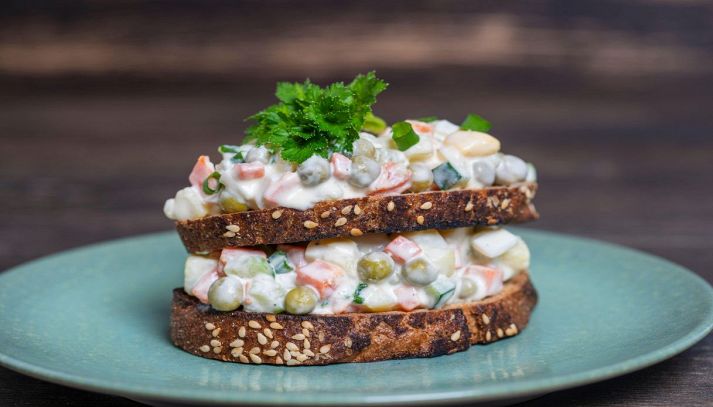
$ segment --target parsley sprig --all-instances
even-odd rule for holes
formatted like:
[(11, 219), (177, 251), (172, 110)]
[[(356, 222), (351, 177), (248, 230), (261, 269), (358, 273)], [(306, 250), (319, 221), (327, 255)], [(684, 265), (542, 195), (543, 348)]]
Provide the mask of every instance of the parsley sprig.
[(287, 161), (300, 163), (315, 154), (326, 157), (332, 152), (351, 153), (353, 142), (357, 140), (367, 115), (371, 113), (371, 107), (376, 101), (376, 96), (387, 88), (387, 83), (377, 77), (373, 71), (365, 75), (359, 75), (349, 84), (337, 82), (323, 88), (307, 80), (303, 83), (278, 83), (276, 93), (279, 102), (248, 118), (256, 122), (247, 131), (247, 137), (268, 148), (272, 153), (278, 153)]

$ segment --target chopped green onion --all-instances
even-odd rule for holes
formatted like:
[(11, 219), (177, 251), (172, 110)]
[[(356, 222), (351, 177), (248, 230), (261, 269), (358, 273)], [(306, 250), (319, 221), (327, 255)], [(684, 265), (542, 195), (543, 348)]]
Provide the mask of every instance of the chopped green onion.
[(404, 151), (411, 147), (419, 142), (420, 138), (414, 131), (410, 123), (401, 121), (403, 122), (398, 122), (393, 125), (392, 128), (393, 135), (392, 136), (394, 142), (397, 146), (400, 151)]
[(362, 127), (362, 130), (375, 134), (380, 134), (386, 129), (387, 125), (385, 121), (381, 118), (377, 116), (370, 112), (365, 115), (364, 123)]
[(276, 274), (283, 274), (288, 273), (294, 270), (293, 266), (289, 262), (288, 258), (285, 252), (278, 250), (271, 254), (268, 259), (269, 264), (271, 265)]
[(425, 116), (427, 117), (423, 117), (415, 119), (415, 120), (428, 123), (433, 122), (438, 120), (440, 119), (436, 116)]
[[(220, 173), (216, 171), (207, 177), (203, 182), (202, 188), (204, 193), (208, 195), (214, 194), (218, 192), (224, 188), (224, 185), (220, 181)], [(217, 184), (215, 189), (211, 188), (210, 183), (211, 178), (215, 180)]]
[(239, 146), (233, 145), (223, 145), (219, 146), (218, 151), (221, 153), (239, 153), (240, 151)]
[(362, 290), (364, 290), (368, 285), (368, 284), (361, 282), (360, 282), (355, 290), (353, 302), (357, 304), (363, 304), (364, 300), (364, 299), (361, 295)]
[(492, 128), (491, 124), (487, 120), (482, 117), (478, 115), (473, 114), (469, 114), (463, 122), (460, 127), (461, 129), (465, 130), (469, 130), (483, 132), (487, 132)]
[(434, 181), (440, 190), (446, 190), (458, 184), (464, 178), (455, 168), (450, 162), (446, 162), (432, 169)]
[(232, 157), (231, 158), (231, 162), (234, 163), (244, 163), (245, 161), (245, 159), (243, 153), (240, 151), (239, 151)]

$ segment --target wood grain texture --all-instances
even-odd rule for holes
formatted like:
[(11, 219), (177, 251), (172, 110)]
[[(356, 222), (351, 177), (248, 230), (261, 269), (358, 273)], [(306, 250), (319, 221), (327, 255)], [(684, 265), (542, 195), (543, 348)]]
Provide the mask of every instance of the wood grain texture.
[[(472, 111), (489, 118), (506, 151), (522, 156), (537, 164), (540, 177), (537, 206), (542, 218), (531, 227), (588, 236), (645, 250), (684, 265), (713, 283), (713, 138), (713, 84), (711, 3), (702, 1), (553, 1), (521, 2), (429, 2), (340, 2), (339, 10), (323, 3), (318, 11), (282, 3), (279, 9), (250, 2), (209, 6), (186, 1), (172, 7), (165, 3), (99, 2), (11, 2), (0, 9), (0, 270), (39, 256), (98, 241), (172, 228), (161, 212), (162, 202), (184, 184), (196, 154), (214, 152), (217, 144), (239, 142), (245, 117), (271, 102), (275, 80), (311, 78), (323, 82), (349, 79), (354, 73), (374, 68), (392, 84), (380, 99), (375, 112), (391, 121), (410, 116), (436, 115), (457, 121)], [(661, 364), (619, 378), (547, 396), (524, 405), (617, 406), (713, 405), (713, 335), (693, 348)], [(0, 368), (0, 405), (138, 405), (132, 401), (55, 386)]]

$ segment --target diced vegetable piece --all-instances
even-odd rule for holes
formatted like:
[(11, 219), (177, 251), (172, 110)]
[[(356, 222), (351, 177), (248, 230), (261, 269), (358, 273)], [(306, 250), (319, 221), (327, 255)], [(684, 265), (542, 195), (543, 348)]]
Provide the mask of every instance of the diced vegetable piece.
[[(512, 272), (517, 272), (527, 270), (530, 264), (530, 252), (526, 244), (522, 239), (518, 239), (518, 242), (511, 248), (495, 259), (495, 263), (504, 265), (512, 269)], [(508, 273), (510, 275), (504, 276), (506, 281), (513, 273)]]
[(504, 155), (497, 166), (495, 180), (496, 184), (501, 185), (508, 185), (516, 182), (520, 182), (525, 180), (527, 176), (528, 170), (527, 164), (521, 159), (512, 155)]
[(490, 228), (486, 228), (475, 233), (471, 240), (471, 246), (475, 251), (484, 256), (492, 259), (501, 255), (516, 245), (519, 239), (518, 237), (506, 230), (501, 228), (496, 229)]
[(307, 261), (322, 260), (338, 266), (352, 276), (356, 276), (357, 271), (356, 266), (358, 260), (361, 256), (356, 243), (352, 239), (346, 238), (332, 238), (309, 242), (305, 252), (305, 257)]
[(503, 274), (500, 270), (490, 267), (478, 265), (470, 265), (465, 268), (463, 272), (463, 278), (470, 278), (479, 286), (475, 296), (473, 298), (477, 300), (484, 298), (484, 297), (496, 294), (502, 290), (503, 284)]
[(244, 290), (242, 281), (238, 278), (234, 276), (225, 276), (227, 277), (222, 277), (212, 283), (208, 292), (208, 301), (213, 308), (219, 311), (232, 311), (240, 307), (243, 300)]
[(271, 267), (267, 261), (265, 253), (259, 250), (249, 249), (235, 249), (225, 248), (221, 253), (220, 261), (223, 265), (223, 272), (227, 274), (245, 278), (251, 278), (261, 274), (272, 276), (273, 272)]
[(536, 182), (537, 180), (537, 171), (535, 167), (532, 163), (527, 163), (527, 167), (528, 169), (525, 181), (530, 182)]
[(492, 127), (490, 123), (487, 120), (480, 116), (475, 114), (469, 114), (463, 122), (460, 127), (465, 130), (470, 130), (474, 131), (485, 132), (489, 131)]
[(284, 308), (288, 313), (296, 315), (302, 315), (310, 313), (316, 306), (318, 299), (319, 299), (317, 294), (313, 289), (306, 286), (298, 286), (289, 291), (285, 297), (285, 301)]
[(408, 158), (412, 162), (416, 161), (427, 160), (433, 156), (434, 151), (434, 147), (431, 135), (428, 136), (424, 135), (420, 137), (418, 142), (410, 147), (403, 152)]
[(384, 250), (392, 256), (397, 263), (402, 264), (414, 258), (422, 253), (422, 249), (414, 242), (402, 236), (398, 236), (388, 244)]
[(351, 164), (349, 182), (353, 185), (359, 187), (367, 187), (375, 181), (380, 175), (382, 171), (381, 167), (377, 161), (367, 156), (359, 155), (353, 157)]
[(384, 252), (372, 252), (362, 257), (358, 262), (357, 269), (359, 276), (362, 281), (373, 282), (377, 282), (386, 279), (393, 273), (394, 267), (394, 261), (389, 255)]
[(357, 285), (353, 297), (353, 302), (357, 304), (363, 304), (364, 300), (364, 299), (361, 294), (364, 289), (368, 287), (368, 284), (361, 282)]
[(493, 185), (495, 178), (495, 166), (492, 159), (484, 158), (482, 159), (478, 159), (474, 161), (472, 166), (473, 170), (473, 178), (477, 183), (481, 187), (485, 187)]
[(182, 220), (197, 219), (208, 215), (208, 210), (203, 202), (203, 198), (196, 188), (192, 187), (187, 187), (177, 191), (175, 198), (167, 200), (164, 208), (164, 212), (169, 218)]
[(379, 176), (368, 186), (368, 192), (370, 195), (385, 194), (398, 194), (410, 188), (411, 171), (405, 166), (390, 162), (388, 162), (383, 165)]
[(459, 126), (447, 120), (438, 120), (433, 123), (434, 129), (434, 133), (439, 134), (443, 136), (446, 136), (460, 130)]
[(184, 291), (189, 294), (192, 294), (193, 289), (204, 275), (218, 269), (218, 261), (215, 259), (207, 257), (194, 255), (189, 255), (186, 260), (184, 270)]
[(224, 190), (220, 195), (219, 203), (221, 210), (225, 213), (232, 213), (243, 212), (248, 210), (247, 204), (240, 199), (234, 195)]
[(362, 136), (353, 143), (353, 156), (363, 156), (368, 157), (373, 159), (376, 158), (376, 149), (373, 143)]
[(412, 173), (411, 186), (411, 190), (414, 192), (421, 192), (430, 190), (433, 184), (433, 174), (431, 170), (427, 165), (415, 163), (417, 164), (411, 164), (410, 169)]
[(347, 157), (341, 154), (337, 153), (333, 153), (330, 159), (331, 169), (332, 173), (336, 178), (342, 180), (346, 180), (350, 178), (351, 172), (351, 167), (352, 161)]
[(451, 188), (459, 184), (464, 180), (464, 176), (456, 170), (454, 166), (450, 162), (446, 162), (436, 167), (432, 170), (433, 174), (434, 181), (440, 190), (446, 190)]
[(400, 309), (404, 311), (411, 311), (423, 305), (417, 288), (412, 286), (398, 286), (394, 291), (397, 298), (397, 303)]
[(381, 312), (393, 310), (396, 308), (397, 303), (397, 299), (393, 291), (386, 287), (378, 285), (369, 285), (360, 292), (362, 298), (363, 296), (363, 301), (362, 306), (371, 312)]
[(290, 262), (293, 267), (300, 267), (307, 264), (307, 262), (305, 259), (305, 247), (301, 246), (291, 245), (278, 245), (277, 250), (285, 252)]
[(450, 279), (442, 275), (437, 277), (437, 279), (427, 286), (425, 288), (426, 293), (434, 299), (433, 308), (440, 308), (453, 296), (456, 286)]
[(268, 257), (268, 262), (273, 269), (276, 274), (282, 274), (291, 272), (295, 269), (290, 263), (288, 259), (287, 255), (284, 251), (277, 250)]
[(265, 166), (262, 162), (254, 161), (255, 162), (241, 163), (235, 165), (235, 171), (237, 178), (243, 180), (247, 180), (258, 179), (264, 177), (265, 173)]
[(265, 191), (263, 196), (265, 204), (269, 207), (273, 207), (280, 206), (280, 202), (288, 202), (291, 196), (301, 190), (300, 185), (300, 178), (295, 172), (288, 172), (275, 182), (270, 184)]
[(308, 186), (315, 186), (327, 180), (331, 175), (329, 162), (324, 158), (318, 155), (313, 155), (298, 166), (297, 173), (303, 185)]
[(271, 155), (267, 149), (263, 146), (258, 146), (250, 149), (245, 157), (245, 161), (249, 163), (253, 163), (258, 162), (267, 165), (270, 161)]
[(202, 188), (204, 180), (208, 177), (215, 172), (215, 168), (209, 157), (204, 155), (200, 155), (198, 159), (191, 172), (189, 176), (189, 181), (192, 186)]
[(413, 131), (417, 133), (421, 138), (426, 137), (430, 137), (433, 135), (434, 127), (430, 124), (423, 121), (415, 120), (406, 120), (412, 127)]
[(411, 124), (407, 122), (401, 121), (403, 122), (398, 122), (392, 125), (392, 139), (400, 151), (404, 151), (408, 149), (419, 142), (420, 137), (414, 130)]
[(375, 134), (380, 134), (386, 129), (387, 125), (385, 121), (381, 118), (377, 116), (370, 112), (365, 115), (364, 123), (362, 127), (362, 130)]
[(463, 277), (461, 280), (461, 284), (458, 296), (462, 299), (466, 299), (473, 296), (477, 293), (479, 288), (477, 282), (471, 278), (467, 277)]
[(257, 312), (278, 313), (283, 311), (285, 291), (274, 279), (266, 275), (261, 274), (254, 277), (249, 288), (247, 297), (244, 301), (244, 310), (250, 312)]
[(422, 248), (428, 254), (430, 248), (445, 249), (449, 248), (448, 244), (445, 239), (441, 234), (443, 232), (436, 230), (431, 229), (427, 230), (403, 233), (402, 236), (412, 241)]
[(456, 251), (449, 247), (444, 249), (436, 248), (427, 248), (426, 253), (440, 273), (450, 277), (454, 272), (456, 268)]
[(225, 265), (231, 261), (246, 256), (258, 256), (266, 258), (266, 254), (261, 250), (245, 248), (224, 248), (221, 252), (220, 258), (220, 262)]
[(415, 285), (428, 285), (437, 279), (439, 272), (435, 265), (424, 256), (418, 256), (405, 263), (402, 269), (402, 274), (406, 280)]
[(344, 275), (344, 270), (334, 264), (320, 260), (316, 260), (306, 265), (297, 268), (297, 277), (296, 281), (298, 285), (310, 285), (318, 291), (321, 299), (326, 299), (333, 293), (339, 282)]
[(208, 292), (213, 282), (217, 280), (220, 277), (217, 270), (215, 269), (205, 274), (200, 278), (191, 291), (191, 294), (199, 299), (203, 303), (208, 303)]
[(219, 172), (215, 171), (206, 178), (204, 180), (202, 184), (202, 190), (205, 195), (212, 195), (222, 190), (224, 186), (220, 181), (221, 174)]
[(227, 153), (236, 154), (240, 152), (241, 152), (241, 147), (236, 145), (229, 145), (225, 144), (220, 146), (219, 145), (218, 151), (221, 153)]

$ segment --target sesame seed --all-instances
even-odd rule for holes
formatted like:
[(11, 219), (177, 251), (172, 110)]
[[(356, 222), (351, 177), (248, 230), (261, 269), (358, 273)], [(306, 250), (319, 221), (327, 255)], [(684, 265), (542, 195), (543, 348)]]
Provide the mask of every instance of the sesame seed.
[(244, 338), (246, 334), (246, 330), (244, 326), (241, 326), (239, 329), (238, 334), (240, 338)]
[(248, 325), (250, 328), (257, 329), (261, 329), (261, 325), (256, 321), (254, 320), (250, 320), (248, 323)]
[(471, 200), (466, 204), (465, 208), (465, 212), (468, 212), (472, 210), (474, 206)]
[(450, 337), (453, 342), (454, 340), (454, 342), (459, 340), (461, 336), (461, 331), (459, 330), (455, 332)]
[(276, 322), (272, 322), (270, 325), (271, 328), (273, 329), (280, 330), (284, 329), (282, 325), (281, 324)]
[(227, 225), (226, 228), (229, 231), (236, 233), (240, 231), (240, 227), (236, 225), (232, 224), (231, 225)]
[(487, 314), (482, 314), (482, 320), (484, 324), (488, 325), (490, 323), (490, 319)]
[(305, 336), (304, 335), (300, 333), (301, 334), (296, 334), (291, 337), (292, 339), (297, 340), (304, 340), (305, 338)]
[(290, 354), (294, 357), (296, 357), (302, 353), (298, 351), (300, 350), (295, 350), (297, 351), (290, 351)]
[(357, 237), (363, 235), (363, 233), (360, 229), (356, 228), (352, 228), (354, 229), (351, 229), (350, 234), (355, 237)]
[(254, 347), (250, 349), (248, 353), (251, 354), (256, 354), (260, 353), (260, 348), (258, 347)]
[(324, 336), (323, 332), (319, 332), (318, 337), (319, 341), (322, 342), (324, 341)]
[(241, 356), (243, 353), (243, 349), (242, 347), (238, 347), (231, 350), (231, 354), (232, 356), (237, 358)]
[(272, 314), (268, 314), (265, 318), (268, 322), (275, 322), (276, 320), (276, 316)]
[(277, 348), (279, 346), (279, 342), (275, 340), (274, 342), (273, 340), (270, 346), (273, 349)]
[(315, 357), (315, 355), (312, 351), (308, 349), (304, 349), (303, 351), (303, 355), (304, 354), (310, 357)]
[(269, 349), (271, 350), (267, 350), (263, 351), (263, 354), (267, 356), (273, 357), (277, 355), (277, 351), (273, 349)]
[(352, 208), (352, 205), (349, 205), (345, 207), (341, 210), (341, 212), (343, 215), (347, 215), (351, 212)]
[(205, 329), (208, 330), (212, 331), (213, 330), (216, 328), (215, 325), (209, 322), (205, 324)]
[(490, 341), (492, 337), (491, 333), (492, 332), (488, 331), (486, 333), (486, 341)]
[(505, 334), (508, 336), (512, 336), (516, 334), (517, 334), (518, 330), (517, 326), (513, 323), (505, 330)]
[(320, 215), (321, 218), (324, 219), (330, 216), (331, 212), (327, 210), (327, 211), (322, 212)]
[(344, 342), (344, 343), (347, 348), (351, 348), (352, 346), (352, 341), (350, 337), (347, 337)]
[(302, 332), (307, 338), (311, 337), (311, 333), (307, 328), (303, 328), (302, 331)]
[(296, 351), (300, 349), (292, 342), (287, 342), (285, 345), (287, 350), (294, 351)]
[(282, 215), (283, 211), (281, 210), (274, 210), (271, 215), (274, 220), (279, 219)]
[(301, 324), (302, 327), (306, 329), (314, 330), (314, 327), (312, 323), (308, 321), (302, 321)]
[(497, 328), (497, 336), (500, 338), (502, 338), (504, 334), (503, 330), (501, 328)]
[(387, 205), (387, 211), (391, 212), (392, 211), (395, 209), (395, 203), (393, 201), (389, 201)]
[(262, 333), (258, 333), (257, 336), (258, 343), (261, 345), (266, 345), (268, 341), (266, 337)]
[(428, 210), (432, 208), (432, 202), (429, 201), (424, 203), (420, 206), (420, 209), (424, 210)]
[(214, 339), (210, 341), (210, 345), (214, 347), (221, 346), (221, 342), (218, 340)]
[(355, 205), (354, 208), (354, 214), (356, 215), (360, 215), (362, 212), (362, 208), (359, 207), (359, 205)]
[(295, 357), (295, 359), (298, 361), (303, 362), (307, 360), (308, 358), (309, 357), (303, 354), (300, 354)]
[(212, 331), (212, 335), (213, 337), (217, 337), (220, 333), (221, 332), (221, 328), (217, 328)]
[(213, 350), (214, 353), (217, 354), (221, 353), (222, 349), (222, 347), (218, 346), (219, 347), (214, 347)]
[(268, 338), (273, 339), (273, 335), (272, 331), (268, 328), (265, 328), (263, 331), (264, 335)]
[(423, 225), (425, 221), (424, 217), (421, 215), (419, 215), (416, 220), (418, 224)]
[(283, 355), (284, 359), (289, 361), (292, 357), (289, 350), (287, 349), (285, 349), (283, 353)]
[(232, 237), (234, 237), (237, 235), (234, 232), (228, 231), (226, 232), (221, 236), (230, 238)]
[(240, 362), (245, 363), (249, 363), (249, 362), (248, 358), (244, 355), (239, 355), (239, 358)]
[(331, 348), (331, 344), (327, 344), (322, 346), (319, 348), (319, 352), (322, 354), (325, 354), (329, 352)]
[(282, 358), (278, 356), (277, 357), (275, 360), (275, 364), (282, 365), (284, 363)]
[(304, 339), (303, 346), (305, 349), (309, 349), (311, 348), (311, 344), (309, 340), (308, 339)]
[(199, 348), (200, 351), (205, 353), (206, 352), (210, 351), (210, 346), (206, 345), (204, 345)]
[(347, 223), (347, 219), (345, 217), (342, 217), (338, 218), (334, 225), (337, 227), (342, 226)]
[(256, 354), (249, 354), (250, 359), (256, 364), (260, 364), (262, 363), (262, 359)]
[(294, 359), (290, 359), (286, 361), (286, 365), (291, 366), (300, 364), (301, 362), (298, 361)]
[(235, 340), (228, 345), (231, 347), (236, 348), (241, 347), (244, 345), (244, 341), (241, 339), (237, 339)]
[(308, 229), (312, 229), (318, 226), (318, 224), (317, 223), (310, 220), (308, 220), (303, 223), (304, 227)]
[(506, 198), (502, 201), (501, 205), (501, 209), (505, 209), (509, 206), (510, 202), (510, 200), (509, 198)]

